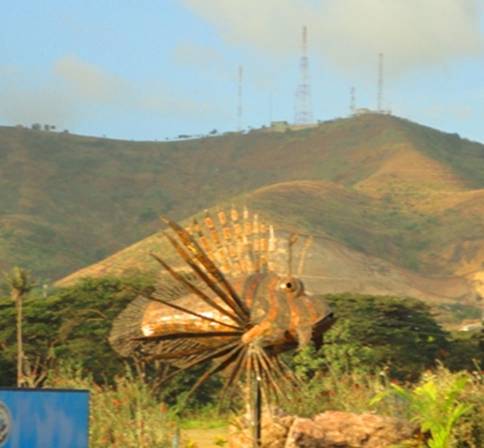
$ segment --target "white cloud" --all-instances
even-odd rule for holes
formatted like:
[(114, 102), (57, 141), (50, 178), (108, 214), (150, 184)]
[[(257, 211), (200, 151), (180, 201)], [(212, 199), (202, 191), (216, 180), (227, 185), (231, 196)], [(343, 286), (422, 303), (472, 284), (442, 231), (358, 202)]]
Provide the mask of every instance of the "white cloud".
[(149, 89), (139, 92), (133, 99), (133, 106), (138, 110), (162, 116), (188, 118), (196, 117), (200, 119), (208, 118), (210, 119), (215, 115), (225, 112), (218, 104), (200, 99), (194, 99), (188, 96), (171, 94), (168, 94), (165, 88), (153, 85)]
[(78, 97), (84, 100), (99, 102), (116, 102), (124, 92), (129, 92), (129, 87), (126, 82), (94, 65), (86, 62), (74, 56), (67, 56), (58, 60), (54, 65), (54, 74), (60, 78), (65, 83), (68, 90), (75, 93)]
[(21, 71), (18, 67), (0, 67), (1, 78), (0, 87), (0, 116), (11, 124), (20, 124), (29, 125), (36, 122), (54, 124), (58, 126), (64, 126), (66, 123), (75, 119), (77, 114), (74, 105), (72, 96), (62, 89), (58, 89), (53, 82), (41, 83), (32, 83), (29, 78), (29, 74)]
[(116, 116), (120, 114), (148, 113), (164, 117), (196, 117), (220, 112), (217, 107), (204, 101), (190, 98), (182, 92), (172, 91), (169, 86), (149, 82), (137, 85), (97, 66), (73, 56), (66, 56), (56, 61), (49, 72), (34, 79), (31, 74), (16, 67), (0, 67), (0, 118), (11, 124), (23, 124), (28, 125), (35, 122), (54, 124), (59, 127), (72, 126), (85, 119), (92, 119), (103, 113)]
[(208, 67), (219, 66), (224, 63), (224, 58), (222, 54), (210, 47), (193, 42), (186, 41), (178, 44), (173, 50), (173, 59), (175, 63), (198, 67)]
[(457, 58), (482, 55), (483, 39), (479, 15), (482, 10), (479, 0), (243, 0), (184, 0), (186, 5), (217, 28), (225, 40), (234, 44), (251, 47), (276, 58), (294, 57), (298, 54), (301, 26), (308, 25), (311, 56), (319, 57), (345, 70), (376, 66), (376, 53), (385, 52), (390, 71), (399, 72), (420, 67), (444, 64)]
[(469, 106), (460, 104), (442, 103), (435, 103), (430, 106), (422, 109), (422, 113), (426, 116), (432, 119), (443, 119), (441, 118), (452, 119), (458, 121), (471, 119), (474, 116), (475, 112), (473, 108)]
[(12, 86), (6, 91), (0, 91), (0, 117), (3, 117), (9, 124), (21, 124), (28, 125), (38, 122), (58, 125), (58, 127), (65, 126), (76, 119), (77, 115), (72, 101), (50, 87), (40, 89), (28, 88), (17, 86)]

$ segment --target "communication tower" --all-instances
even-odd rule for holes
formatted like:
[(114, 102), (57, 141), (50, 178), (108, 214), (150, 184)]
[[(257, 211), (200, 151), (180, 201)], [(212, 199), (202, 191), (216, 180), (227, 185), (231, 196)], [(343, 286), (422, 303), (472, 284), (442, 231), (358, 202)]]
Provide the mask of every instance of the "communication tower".
[(384, 78), (384, 55), (383, 53), (379, 53), (378, 70), (378, 83), (377, 106), (377, 111), (382, 113), (383, 109), (383, 93), (384, 81), (383, 76)]
[(269, 100), (269, 126), (272, 123), (273, 119), (273, 97), (272, 93), (270, 93)]
[(302, 34), (302, 54), (300, 60), (300, 82), (296, 90), (295, 101), (295, 124), (309, 124), (313, 122), (312, 110), (311, 93), (309, 79), (309, 62), (307, 48), (308, 48), (307, 41), (307, 27), (303, 25)]
[(243, 90), (242, 92), (243, 76), (243, 67), (240, 65), (238, 69), (238, 93), (237, 114), (237, 128), (239, 132), (242, 130), (242, 115), (243, 111), (242, 106), (242, 96)]
[(354, 115), (356, 110), (356, 90), (354, 86), (350, 88), (350, 109), (351, 115)]

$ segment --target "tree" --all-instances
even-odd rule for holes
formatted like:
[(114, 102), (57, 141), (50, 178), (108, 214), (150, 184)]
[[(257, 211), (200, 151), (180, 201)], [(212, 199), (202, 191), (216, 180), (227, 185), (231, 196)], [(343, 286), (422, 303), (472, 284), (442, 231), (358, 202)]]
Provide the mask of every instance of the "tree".
[(23, 376), (24, 368), (23, 363), (24, 359), (23, 344), (22, 319), (22, 303), (25, 295), (30, 292), (33, 286), (33, 281), (29, 273), (25, 270), (16, 266), (10, 273), (5, 276), (7, 284), (10, 289), (10, 295), (15, 304), (16, 310), (16, 324), (17, 346), (17, 387), (22, 387), (23, 383)]
[(434, 365), (437, 359), (445, 358), (450, 346), (448, 336), (434, 319), (427, 305), (417, 299), (382, 296), (370, 296), (354, 294), (339, 294), (326, 297), (338, 320), (325, 336), (323, 346), (320, 354), (333, 369), (341, 371), (358, 371), (372, 373), (385, 369), (391, 376), (403, 379), (416, 379), (422, 371)]
[[(138, 288), (145, 288), (151, 280), (135, 277), (122, 281), (113, 278), (85, 279), (70, 287), (50, 290), (46, 298), (42, 298), (42, 290), (38, 288), (22, 300), (22, 327), (23, 381), (25, 385), (29, 371), (37, 377), (40, 370), (59, 360), (68, 360), (79, 364), (93, 375), (95, 380), (101, 382), (110, 381), (114, 376), (123, 372), (124, 362), (110, 347), (107, 339), (111, 328), (112, 319), (121, 312), (138, 293)], [(0, 386), (12, 387), (16, 360), (16, 347), (15, 308), (11, 306), (11, 299), (7, 302), (2, 300), (0, 304)]]

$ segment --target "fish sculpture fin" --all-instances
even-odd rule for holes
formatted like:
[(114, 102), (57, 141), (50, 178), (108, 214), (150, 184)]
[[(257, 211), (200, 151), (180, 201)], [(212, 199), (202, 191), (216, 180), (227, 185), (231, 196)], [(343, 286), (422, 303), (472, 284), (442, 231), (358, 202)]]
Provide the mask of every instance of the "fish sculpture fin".
[(202, 219), (194, 219), (187, 231), (203, 250), (207, 256), (227, 278), (234, 278), (275, 269), (276, 265), (276, 254), (278, 247), (278, 242), (272, 225), (264, 220), (257, 214), (251, 212), (245, 207), (241, 210), (232, 205), (228, 211), (220, 208), (215, 212), (216, 218), (210, 211), (205, 210)]
[(122, 356), (125, 357), (133, 355), (138, 345), (137, 339), (143, 336), (141, 328), (145, 312), (151, 301), (143, 296), (138, 296), (121, 312), (113, 322), (111, 332), (109, 337), (109, 341), (113, 349)]

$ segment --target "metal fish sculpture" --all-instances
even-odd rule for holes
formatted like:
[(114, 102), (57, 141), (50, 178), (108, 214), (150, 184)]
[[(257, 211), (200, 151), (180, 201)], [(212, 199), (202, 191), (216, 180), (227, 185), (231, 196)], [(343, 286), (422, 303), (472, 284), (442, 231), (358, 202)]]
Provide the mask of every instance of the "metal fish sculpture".
[[(164, 360), (178, 367), (178, 372), (211, 360), (215, 361), (194, 385), (193, 391), (211, 376), (223, 370), (227, 371), (224, 392), (244, 377), (249, 383), (255, 381), (267, 398), (277, 398), (283, 395), (283, 387), (292, 381), (290, 373), (278, 356), (281, 352), (313, 342), (318, 347), (322, 342), (322, 334), (333, 324), (333, 316), (324, 299), (306, 292), (302, 281), (292, 274), (292, 248), (296, 238), (289, 238), (289, 258), (286, 251), (280, 248), (281, 238), (277, 237), (272, 227), (244, 209), (242, 213), (232, 207), (229, 212), (219, 211), (215, 221), (207, 212), (201, 225), (197, 220), (187, 229), (168, 219), (162, 218), (169, 229), (166, 236), (185, 265), (184, 269), (171, 267), (159, 254), (151, 254), (168, 273), (153, 294), (136, 298), (114, 322), (110, 338), (111, 345), (123, 356), (138, 354), (147, 358)], [(306, 244), (298, 264), (302, 268)], [(280, 261), (286, 257), (286, 266)]]

